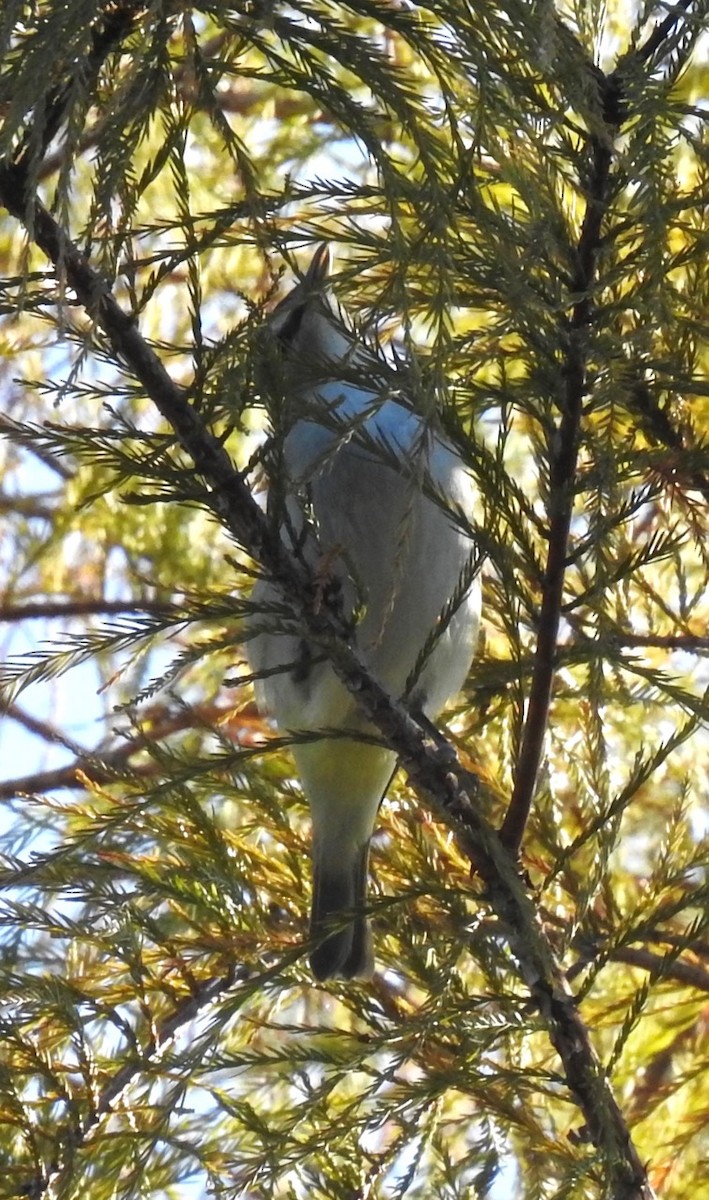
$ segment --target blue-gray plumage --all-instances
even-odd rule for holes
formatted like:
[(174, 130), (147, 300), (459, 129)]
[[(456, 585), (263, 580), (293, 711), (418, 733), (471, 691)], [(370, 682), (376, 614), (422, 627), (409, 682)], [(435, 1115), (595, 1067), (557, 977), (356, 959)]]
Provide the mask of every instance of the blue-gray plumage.
[[(465, 527), (473, 512), (474, 484), (455, 449), (396, 389), (397, 373), (351, 332), (332, 308), (324, 291), (330, 256), (325, 245), (316, 252), (304, 278), (274, 310), (267, 322), (261, 350), (281, 400), (276, 442), (280, 447), (279, 476), (272, 494), (281, 498), (283, 539), (309, 562), (325, 593), (334, 594), (346, 615), (357, 614), (352, 641), (371, 673), (395, 698), (403, 697), (417, 667), (418, 673), (406, 699), (433, 718), (462, 686), (472, 660), (479, 618), (480, 588), (470, 570), (475, 548)], [(348, 736), (326, 736), (293, 744), (293, 755), (313, 819), (312, 969), (317, 978), (369, 976), (374, 968), (371, 935), (365, 911), (368, 849), (379, 805), (395, 767), (395, 754), (357, 736), (374, 732), (320, 650), (298, 635), (270, 629), (264, 614), (248, 647), (252, 669), (262, 675), (256, 692), (284, 732), (346, 731)], [(266, 612), (283, 599), (271, 583), (262, 580), (254, 589), (253, 600)]]

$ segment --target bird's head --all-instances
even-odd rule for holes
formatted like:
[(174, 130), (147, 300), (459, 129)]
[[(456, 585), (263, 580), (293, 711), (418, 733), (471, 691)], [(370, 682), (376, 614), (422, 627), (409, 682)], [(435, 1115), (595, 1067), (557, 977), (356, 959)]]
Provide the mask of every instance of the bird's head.
[(266, 321), (266, 330), (270, 336), (276, 338), (284, 349), (297, 349), (305, 343), (313, 325), (318, 326), (332, 318), (326, 294), (326, 282), (330, 271), (331, 257), (328, 245), (323, 243), (316, 250), (304, 276), (277, 305)]
[(293, 412), (293, 400), (303, 396), (317, 397), (317, 385), (330, 380), (349, 381), (361, 384), (365, 372), (370, 373), (376, 360), (370, 349), (351, 331), (332, 305), (327, 287), (331, 261), (329, 246), (322, 243), (316, 250), (304, 275), (267, 317), (259, 331), (258, 380), (275, 413), (279, 404), (285, 402), (285, 411)]
[(316, 250), (304, 276), (279, 303), (267, 319), (264, 327), (269, 338), (275, 340), (281, 352), (289, 363), (297, 360), (301, 369), (313, 371), (327, 363), (336, 363), (346, 358), (352, 349), (353, 339), (334, 311), (328, 297), (327, 284), (331, 263), (330, 247), (323, 242)]

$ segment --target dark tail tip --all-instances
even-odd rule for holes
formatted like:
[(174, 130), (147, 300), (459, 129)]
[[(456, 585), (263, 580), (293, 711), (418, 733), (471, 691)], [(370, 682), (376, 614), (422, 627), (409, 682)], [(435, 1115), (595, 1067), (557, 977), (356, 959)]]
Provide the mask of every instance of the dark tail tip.
[(320, 982), (335, 978), (351, 979), (355, 978), (370, 979), (374, 970), (374, 960), (371, 931), (367, 919), (356, 917), (343, 929), (324, 938), (311, 954), (309, 960), (314, 977)]
[(370, 924), (364, 913), (366, 895), (368, 848), (367, 844), (357, 851), (356, 859), (350, 864), (333, 864), (316, 859), (314, 865), (314, 888), (311, 921), (311, 936), (317, 943), (310, 956), (310, 965), (316, 980), (323, 981), (333, 978), (371, 978), (374, 970), (374, 957)]

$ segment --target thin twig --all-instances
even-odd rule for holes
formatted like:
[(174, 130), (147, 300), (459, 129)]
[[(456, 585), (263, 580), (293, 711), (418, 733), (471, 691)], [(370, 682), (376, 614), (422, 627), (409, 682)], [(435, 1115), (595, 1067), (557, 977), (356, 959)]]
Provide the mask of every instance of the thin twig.
[(49, 451), (33, 444), (25, 443), (24, 448), (64, 481), (68, 481), (73, 480), (75, 474), (72, 468), (66, 465), (62, 460), (58, 458)]
[(56, 510), (43, 502), (44, 497), (28, 495), (22, 496), (11, 496), (0, 493), (0, 512), (23, 517), (27, 519), (34, 519), (52, 522), (56, 517)]
[(87, 751), (77, 743), (67, 737), (60, 729), (48, 722), (40, 719), (27, 712), (16, 704), (9, 704), (4, 711), (5, 716), (21, 725), (31, 733), (40, 738), (53, 744), (58, 744), (69, 750), (78, 757), (86, 755)]
[[(121, 41), (129, 26), (129, 20), (135, 19), (140, 7), (128, 0), (120, 16), (120, 22), (107, 26), (108, 37), (105, 41), (94, 35), (94, 51), (96, 62), (98, 68), (106, 57), (106, 45), (110, 49), (116, 40)], [(42, 182), (63, 166), (67, 153), (67, 145), (61, 144), (44, 157), (37, 171), (37, 179)], [(75, 148), (75, 154), (80, 155), (101, 141), (105, 126), (104, 121), (98, 119), (90, 130), (85, 132)], [(175, 83), (181, 94), (187, 98), (192, 99), (188, 82), (189, 72), (186, 62), (175, 74)], [(203, 57), (208, 57), (219, 52), (226, 40), (223, 32), (216, 35), (206, 43), (202, 50)], [(52, 108), (61, 114), (63, 99), (62, 94), (58, 93)], [(61, 119), (53, 121), (56, 133), (61, 125)], [(53, 139), (45, 140), (45, 150)]]
[[(604, 951), (600, 942), (593, 952), (586, 952), (568, 969), (566, 976), (569, 983), (573, 983), (601, 953), (605, 954), (604, 961), (621, 962), (653, 974), (709, 993), (709, 971), (699, 963), (691, 963), (679, 958), (676, 954), (662, 955), (643, 949), (623, 946)], [(688, 951), (695, 951), (695, 946), (684, 939), (681, 948)]]
[[(149, 746), (187, 728), (193, 729), (197, 720), (206, 725), (217, 724), (228, 717), (234, 708), (211, 705), (194, 708), (181, 709), (176, 713), (169, 712), (153, 714), (149, 726), (144, 724), (143, 729), (119, 745), (109, 749), (83, 750), (61, 735), (57, 739), (70, 749), (74, 748), (75, 759), (67, 765), (0, 782), (0, 800), (9, 800), (19, 796), (37, 796), (56, 791), (86, 787), (86, 781), (98, 786), (116, 782), (121, 772), (134, 756)], [(146, 763), (130, 765), (131, 776), (149, 778), (160, 772), (160, 765), (151, 760)], [(20, 718), (12, 708), (7, 713), (28, 727), (41, 736), (46, 724), (24, 714)]]
[[(84, 59), (74, 64), (74, 71), (81, 72), (87, 91), (91, 88), (108, 56), (127, 36), (145, 5), (139, 0), (111, 0), (105, 7), (92, 29), (90, 49)], [(28, 126), (13, 155), (14, 164), (27, 171), (33, 162), (37, 165), (65, 121), (70, 100), (74, 93), (75, 79), (71, 77), (51, 90), (46, 98), (41, 122)]]
[[(0, 800), (10, 800), (17, 797), (44, 795), (55, 791), (80, 788), (85, 790), (87, 779), (96, 786), (112, 783), (118, 778), (118, 768), (128, 760), (135, 751), (134, 747), (121, 747), (107, 754), (82, 757), (66, 766), (35, 773), (0, 783)], [(157, 763), (149, 763), (131, 767), (131, 774), (136, 777), (149, 778), (160, 772)]]
[(678, 650), (690, 653), (698, 653), (702, 651), (709, 651), (709, 636), (687, 634), (669, 635), (637, 634), (624, 633), (612, 636), (612, 640), (615, 645), (622, 647), (655, 648), (669, 650)]
[(610, 957), (613, 961), (621, 962), (666, 978), (670, 978), (680, 983), (709, 993), (709, 970), (700, 965), (686, 962), (673, 955), (667, 958), (644, 949), (636, 949), (629, 947), (618, 947), (611, 952)]

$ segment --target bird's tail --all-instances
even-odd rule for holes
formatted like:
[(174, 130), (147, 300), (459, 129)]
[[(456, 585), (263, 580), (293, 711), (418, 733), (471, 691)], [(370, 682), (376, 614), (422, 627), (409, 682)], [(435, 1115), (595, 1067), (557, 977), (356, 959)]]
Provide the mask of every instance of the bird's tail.
[(315, 945), (310, 957), (310, 963), (314, 976), (321, 981), (333, 978), (370, 978), (375, 968), (370, 924), (365, 914), (369, 844), (368, 840), (363, 845), (353, 847), (351, 854), (341, 855), (337, 858), (315, 845), (313, 865), (313, 897), (311, 917), (311, 935)]

